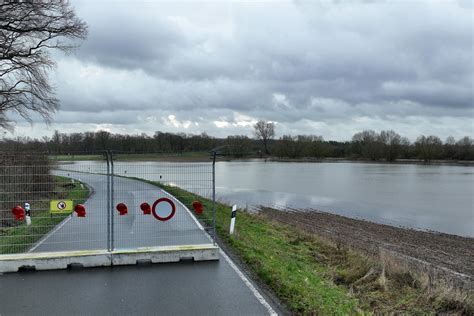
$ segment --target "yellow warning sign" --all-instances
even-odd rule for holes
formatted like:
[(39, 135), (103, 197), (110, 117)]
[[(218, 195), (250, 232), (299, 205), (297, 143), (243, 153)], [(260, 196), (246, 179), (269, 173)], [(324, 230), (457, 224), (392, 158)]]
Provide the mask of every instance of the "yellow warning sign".
[(52, 200), (50, 203), (50, 212), (53, 214), (69, 213), (72, 212), (73, 208), (73, 201), (71, 200)]

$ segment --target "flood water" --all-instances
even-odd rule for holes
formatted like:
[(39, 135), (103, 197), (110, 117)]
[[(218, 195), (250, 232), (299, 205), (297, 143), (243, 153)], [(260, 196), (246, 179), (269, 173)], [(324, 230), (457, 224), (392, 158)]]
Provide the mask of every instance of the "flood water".
[(474, 167), (410, 165), (359, 163), (294, 163), (260, 162), (225, 162), (217, 163), (216, 178), (218, 197), (243, 205), (262, 204), (281, 206), (292, 206), (296, 208), (314, 208), (355, 218), (360, 218), (378, 222), (414, 228), (432, 230), (474, 237)]
[[(251, 208), (256, 205), (316, 209), (361, 219), (424, 230), (432, 230), (465, 236), (474, 237), (474, 167), (466, 166), (439, 166), (340, 162), (334, 163), (313, 163), (267, 162), (258, 160), (250, 161), (216, 162), (216, 185), (217, 199), (227, 202), (236, 203), (241, 207)], [(158, 181), (158, 172), (152, 172), (153, 168), (162, 169), (168, 163), (158, 162), (127, 162), (117, 164), (118, 175), (126, 170), (126, 175), (144, 177), (144, 170), (151, 170), (146, 178)], [(209, 178), (209, 169), (205, 168), (204, 177)], [(85, 162), (77, 162), (84, 166)], [(175, 181), (178, 186), (180, 181)]]

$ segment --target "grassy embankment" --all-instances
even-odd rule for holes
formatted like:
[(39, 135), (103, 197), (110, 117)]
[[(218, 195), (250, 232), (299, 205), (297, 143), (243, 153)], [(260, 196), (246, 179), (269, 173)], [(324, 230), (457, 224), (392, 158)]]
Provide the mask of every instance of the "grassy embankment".
[[(228, 205), (216, 203), (216, 229), (219, 237), (288, 307), (295, 314), (332, 314), (399, 313), (412, 313), (423, 314), (441, 312), (462, 312), (464, 307), (453, 305), (437, 296), (428, 295), (419, 282), (403, 271), (385, 271), (377, 261), (350, 250), (341, 245), (335, 245), (316, 236), (277, 222), (263, 215), (248, 213), (244, 211), (238, 212), (235, 236), (229, 236), (228, 231), (231, 209)], [(210, 212), (213, 204), (208, 200), (175, 187), (165, 186), (156, 182), (152, 182), (175, 196), (191, 209), (192, 202), (197, 199), (203, 202), (206, 212)], [(203, 213), (202, 218), (211, 218), (210, 214)]]
[(48, 195), (30, 202), (32, 213), (32, 223), (30, 227), (24, 222), (16, 226), (0, 228), (0, 254), (19, 253), (26, 251), (31, 247), (46, 234), (69, 215), (65, 214), (50, 214), (50, 200), (55, 199), (60, 199), (73, 200), (76, 205), (84, 202), (89, 197), (89, 190), (87, 186), (81, 187), (81, 183), (76, 180), (73, 184), (70, 178), (54, 176), (55, 185), (53, 191)]
[[(181, 153), (166, 153), (126, 154), (117, 154), (114, 156), (116, 160), (121, 161), (185, 161), (210, 161), (210, 156), (209, 152), (183, 152)], [(99, 154), (97, 155), (77, 155), (72, 154), (68, 155), (50, 155), (49, 158), (55, 161), (95, 161), (104, 160), (104, 156)]]

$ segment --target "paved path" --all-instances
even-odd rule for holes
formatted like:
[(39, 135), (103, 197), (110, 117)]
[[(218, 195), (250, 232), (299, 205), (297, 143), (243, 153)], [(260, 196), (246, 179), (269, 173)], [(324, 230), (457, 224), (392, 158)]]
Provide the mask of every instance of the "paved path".
[[(200, 228), (188, 209), (175, 198), (155, 186), (141, 181), (119, 177), (114, 177), (114, 204), (125, 203), (128, 207), (128, 214), (123, 216), (114, 208), (114, 235), (115, 249), (155, 246), (209, 244), (211, 242), (208, 235)], [(92, 189), (92, 196), (84, 203), (87, 213), (86, 218), (70, 217), (31, 249), (36, 252), (107, 249), (107, 185), (106, 176), (94, 174), (60, 171), (56, 171), (55, 174), (79, 179)], [(163, 197), (169, 197), (176, 204), (176, 212), (174, 217), (165, 222), (158, 221), (153, 215), (144, 215), (138, 206), (145, 201), (151, 205), (158, 199)], [(160, 217), (165, 217), (171, 212), (164, 209)]]
[[(272, 304), (270, 305), (253, 283), (249, 281), (228, 257), (222, 251), (220, 261), (198, 262), (183, 262), (171, 264), (157, 264), (146, 266), (127, 266), (108, 268), (96, 268), (77, 270), (65, 270), (13, 273), (0, 275), (0, 315), (85, 315), (129, 315), (134, 314), (149, 315), (267, 315), (280, 311)], [(167, 223), (157, 222), (151, 215), (145, 216), (137, 210), (129, 207), (129, 216), (117, 216), (115, 223), (117, 228), (116, 241), (117, 248), (144, 246), (169, 245), (178, 243), (195, 244), (208, 243), (209, 239), (186, 210), (177, 204), (176, 216)], [(79, 178), (93, 189), (94, 193), (85, 204), (88, 210), (87, 217), (83, 219), (74, 217), (64, 223), (35, 247), (32, 251), (73, 250), (97, 248), (102, 250), (106, 242), (106, 214), (103, 210), (106, 206), (106, 183), (103, 176), (88, 174), (75, 174), (69, 173), (71, 177)], [(157, 198), (167, 194), (155, 187), (139, 181), (121, 178), (116, 178), (116, 189), (115, 200), (132, 205), (144, 200), (151, 204)]]

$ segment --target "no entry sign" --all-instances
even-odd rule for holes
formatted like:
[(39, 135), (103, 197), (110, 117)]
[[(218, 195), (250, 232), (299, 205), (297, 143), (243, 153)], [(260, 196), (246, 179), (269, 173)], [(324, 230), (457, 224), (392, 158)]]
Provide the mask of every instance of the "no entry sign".
[[(161, 198), (157, 200), (153, 203), (152, 209), (152, 213), (155, 218), (160, 221), (167, 221), (172, 218), (175, 214), (176, 210), (176, 207), (173, 201), (168, 198)], [(169, 215), (165, 216), (160, 216), (167, 212), (169, 212)]]

